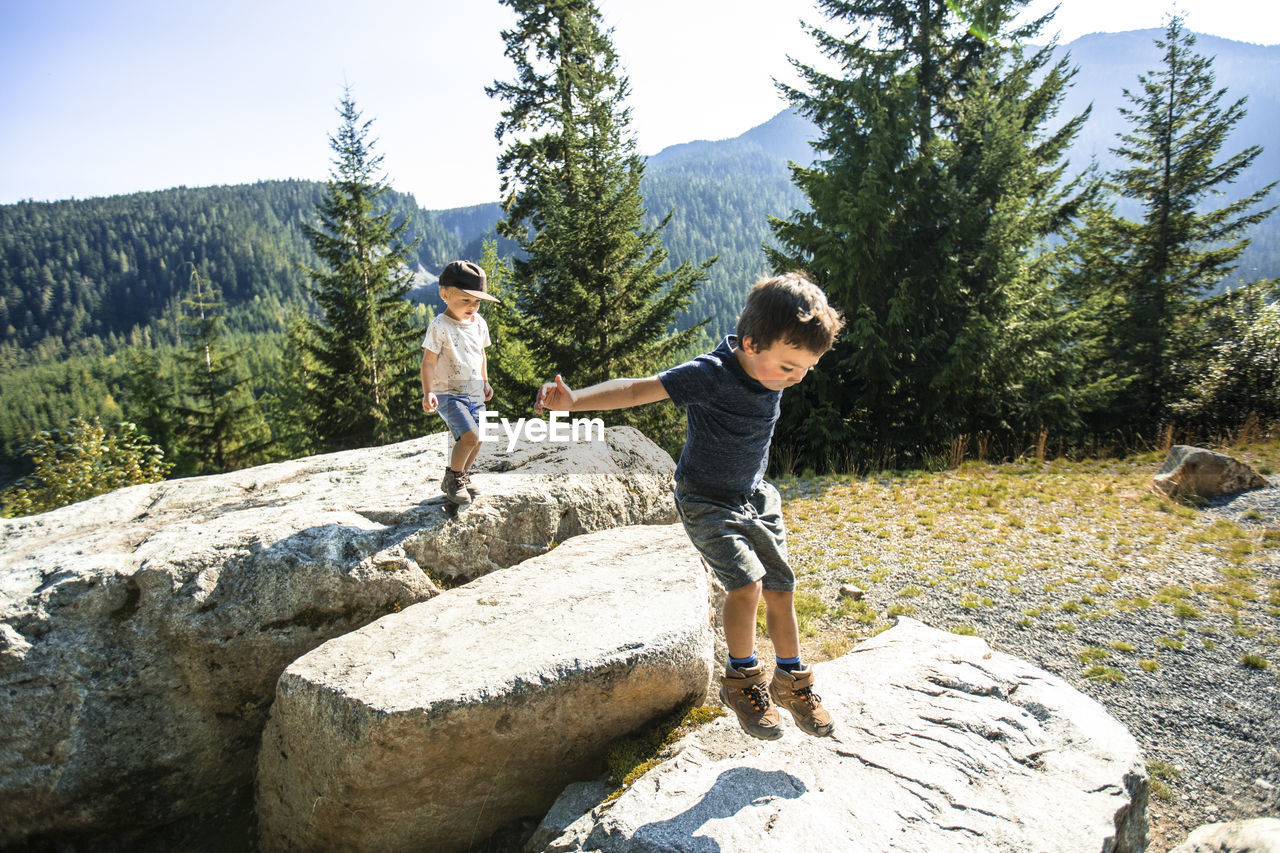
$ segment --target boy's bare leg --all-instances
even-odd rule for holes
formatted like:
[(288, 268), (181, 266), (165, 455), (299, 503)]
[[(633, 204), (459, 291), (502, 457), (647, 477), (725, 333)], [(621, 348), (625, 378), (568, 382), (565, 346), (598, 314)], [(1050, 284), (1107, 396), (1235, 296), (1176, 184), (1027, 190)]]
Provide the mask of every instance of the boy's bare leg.
[[(769, 689), (771, 697), (777, 705), (791, 713), (798, 727), (807, 734), (818, 737), (830, 736), (835, 728), (829, 713), (823, 707), (819, 696), (813, 691), (814, 675), (812, 668), (788, 670), (779, 665), (775, 670)], [(765, 591), (766, 623), (778, 659), (800, 658), (800, 648), (793, 592)]]
[[(765, 684), (766, 676), (763, 665), (740, 669), (730, 664), (721, 679), (720, 698), (734, 713), (744, 731), (756, 738), (772, 740), (782, 736), (780, 715), (771, 702)], [(730, 657), (741, 659), (752, 657), (754, 651), (757, 608), (761, 593), (761, 583), (757, 582), (727, 592), (723, 610), (725, 637)]]
[(762, 587), (760, 581), (732, 590), (727, 593), (723, 608), (723, 617), (725, 637), (729, 655), (734, 658), (743, 659), (750, 657), (755, 648), (756, 618)]
[(453, 447), (449, 467), (458, 472), (466, 471), (479, 449), (480, 445), (479, 438), (475, 431), (468, 431), (458, 438)]
[[(766, 612), (766, 624), (769, 637), (773, 644), (776, 656), (784, 659), (797, 657), (801, 654), (798, 632), (798, 623), (794, 607), (794, 593), (790, 591), (763, 590)], [(728, 630), (726, 616), (726, 635)]]
[(481, 448), (482, 442), (477, 441), (475, 446), (466, 459), (464, 471), (469, 471), (473, 464)]

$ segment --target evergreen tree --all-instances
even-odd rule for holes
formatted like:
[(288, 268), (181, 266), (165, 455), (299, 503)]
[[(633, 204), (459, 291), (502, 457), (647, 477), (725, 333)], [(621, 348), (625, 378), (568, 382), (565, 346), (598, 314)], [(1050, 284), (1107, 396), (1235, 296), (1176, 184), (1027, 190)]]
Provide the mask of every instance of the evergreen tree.
[(486, 272), (488, 293), (498, 298), (499, 302), (485, 304), (485, 316), (493, 343), (487, 354), (491, 384), (495, 394), (486, 406), (500, 413), (521, 412), (528, 408), (544, 378), (537, 370), (527, 347), (518, 332), (514, 292), (511, 286), (512, 271), (510, 265), (498, 256), (496, 240), (490, 239), (483, 242), (483, 254), (480, 265)]
[(307, 323), (301, 311), (295, 306), (288, 316), (284, 348), (274, 392), (264, 401), (272, 431), (275, 453), (284, 458), (293, 459), (313, 454), (320, 449), (310, 427), (319, 417), (313, 406), (325, 403), (325, 395), (320, 393), (317, 381), (319, 373), (306, 345), (307, 335)]
[(1194, 53), (1195, 35), (1183, 29), (1181, 17), (1171, 16), (1164, 38), (1155, 41), (1164, 52), (1161, 68), (1139, 76), (1139, 92), (1124, 91), (1131, 106), (1120, 110), (1131, 127), (1113, 151), (1126, 164), (1110, 175), (1109, 190), (1141, 204), (1142, 219), (1130, 222), (1108, 209), (1098, 210), (1091, 221), (1092, 239), (1107, 248), (1115, 260), (1103, 268), (1080, 271), (1090, 296), (1109, 310), (1097, 316), (1100, 364), (1124, 389), (1094, 421), (1097, 429), (1153, 429), (1166, 422), (1185, 385), (1193, 382), (1213, 342), (1204, 333), (1207, 304), (1201, 298), (1230, 273), (1249, 242), (1240, 235), (1275, 209), (1256, 209), (1275, 182), (1220, 208), (1205, 211), (1206, 202), (1235, 180), (1262, 152), (1254, 145), (1218, 161), (1218, 156), (1232, 129), (1245, 116), (1244, 97), (1224, 107), (1225, 88), (1215, 89), (1212, 59)]
[(311, 279), (310, 291), (323, 316), (320, 321), (306, 321), (300, 344), (314, 373), (304, 387), (312, 394), (307, 409), (314, 418), (310, 426), (321, 449), (343, 449), (402, 440), (420, 430), (417, 327), (413, 305), (405, 299), (413, 276), (408, 263), (413, 244), (403, 243), (409, 221), (395, 222), (395, 213), (385, 208), (383, 197), (389, 186), (378, 172), (383, 157), (374, 153), (370, 132), (371, 120), (363, 123), (348, 89), (338, 110), (342, 124), (329, 142), (336, 156), (327, 191), (317, 207), (319, 225), (303, 227), (312, 247), (328, 269), (306, 269)]
[(1225, 293), (1212, 301), (1211, 340), (1215, 341), (1205, 369), (1199, 373), (1183, 398), (1174, 404), (1174, 415), (1194, 428), (1195, 434), (1210, 438), (1220, 438), (1252, 419), (1260, 427), (1280, 427), (1280, 303), (1273, 279)]
[(263, 461), (271, 436), (257, 403), (247, 386), (248, 378), (239, 365), (240, 354), (226, 349), (222, 303), (216, 288), (193, 268), (190, 279), (190, 289), (182, 301), (181, 322), (186, 348), (179, 357), (180, 401), (173, 407), (179, 417), (180, 471), (193, 474), (216, 473), (242, 468)]
[(178, 458), (178, 444), (174, 395), (171, 380), (174, 370), (166, 371), (161, 355), (152, 347), (130, 349), (127, 360), (128, 366), (125, 403), (131, 421), (165, 451), (165, 455), (171, 459)]
[(772, 225), (780, 246), (767, 250), (775, 270), (805, 269), (845, 314), (848, 324), (834, 351), (820, 363), (813, 377), (786, 397), (780, 434), (795, 444), (782, 450), (803, 467), (852, 466), (924, 461), (956, 438), (987, 433), (1007, 436), (1070, 423), (1073, 408), (1060, 389), (1072, 385), (1054, 351), (1063, 344), (1049, 281), (1053, 260), (1044, 242), (1062, 227), (1091, 189), (1080, 181), (1063, 181), (1063, 155), (1086, 116), (1069, 119), (1055, 132), (1046, 132), (1072, 75), (1065, 61), (1050, 65), (1052, 46), (1026, 50), (1020, 44), (1039, 33), (1048, 17), (1015, 28), (1010, 23), (1027, 0), (958, 3), (953, 0), (820, 0), (829, 22), (853, 33), (846, 39), (814, 26), (810, 31), (824, 52), (841, 64), (838, 76), (796, 63), (803, 87), (781, 87), (796, 109), (819, 127), (813, 166), (792, 165), (793, 180), (806, 195), (810, 207)]
[[(600, 30), (600, 16), (592, 0), (502, 0), (519, 16), (513, 30), (503, 32), (507, 55), (517, 67), (514, 82), (497, 82), (486, 91), (507, 103), (495, 135), (507, 145), (499, 159), (506, 217), (498, 232), (517, 241), (524, 255), (513, 260), (518, 329), (544, 375), (558, 374), (577, 387), (617, 376), (643, 374), (665, 365), (695, 336), (700, 323), (673, 335), (674, 318), (687, 303), (715, 258), (694, 266), (686, 262), (665, 274), (658, 271), (667, 257), (660, 235), (671, 215), (651, 229), (643, 228), (644, 208), (640, 188), (645, 166), (629, 133), (628, 86), (607, 33)], [(621, 413), (619, 419), (635, 418), (637, 413)]]

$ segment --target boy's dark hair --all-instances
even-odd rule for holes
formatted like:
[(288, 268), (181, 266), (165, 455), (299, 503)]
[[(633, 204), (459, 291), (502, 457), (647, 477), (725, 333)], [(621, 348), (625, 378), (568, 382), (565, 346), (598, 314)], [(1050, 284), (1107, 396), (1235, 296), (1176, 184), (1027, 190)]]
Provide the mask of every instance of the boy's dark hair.
[(802, 273), (793, 271), (757, 282), (751, 289), (737, 325), (737, 333), (740, 343), (750, 337), (755, 349), (767, 349), (779, 340), (820, 355), (831, 349), (844, 321), (839, 311), (829, 305), (825, 293)]

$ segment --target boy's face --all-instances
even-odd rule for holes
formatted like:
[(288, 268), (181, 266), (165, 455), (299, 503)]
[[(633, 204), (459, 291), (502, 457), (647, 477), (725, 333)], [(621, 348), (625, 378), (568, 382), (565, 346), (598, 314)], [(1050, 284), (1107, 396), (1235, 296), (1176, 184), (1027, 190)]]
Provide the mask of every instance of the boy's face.
[(453, 319), (463, 323), (470, 323), (478, 310), (481, 302), (480, 298), (463, 289), (442, 285), (439, 289), (441, 299), (445, 302), (447, 308), (446, 313)]
[(771, 390), (781, 390), (799, 383), (820, 359), (822, 355), (780, 340), (765, 349), (757, 349), (749, 336), (742, 343), (738, 353), (739, 362), (749, 376)]

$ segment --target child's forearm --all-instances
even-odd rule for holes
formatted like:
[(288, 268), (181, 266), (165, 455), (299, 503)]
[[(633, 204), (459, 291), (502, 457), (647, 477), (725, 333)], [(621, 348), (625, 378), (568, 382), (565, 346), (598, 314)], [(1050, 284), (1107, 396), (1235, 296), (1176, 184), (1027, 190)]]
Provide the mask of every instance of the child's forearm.
[(420, 375), (423, 395), (425, 396), (431, 392), (433, 387), (436, 364), (434, 359), (429, 360), (424, 356), (420, 370)]
[(645, 404), (668, 398), (665, 388), (655, 376), (641, 379), (629, 378), (612, 379), (574, 392), (574, 399), (568, 411), (591, 411), (627, 408)]

